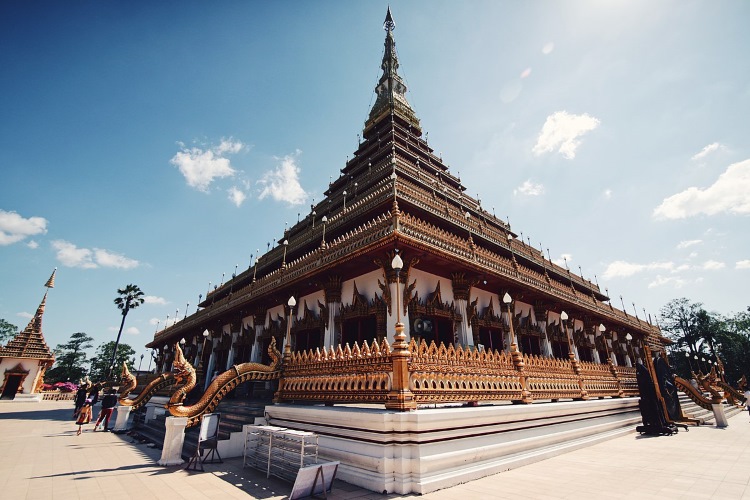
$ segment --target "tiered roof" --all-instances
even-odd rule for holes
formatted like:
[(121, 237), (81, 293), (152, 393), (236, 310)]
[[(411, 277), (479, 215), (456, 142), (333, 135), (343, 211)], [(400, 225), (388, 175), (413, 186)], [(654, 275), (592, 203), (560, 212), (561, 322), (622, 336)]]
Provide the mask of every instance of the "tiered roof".
[(399, 64), (393, 34), (395, 26), (389, 9), (384, 24), (386, 32), (385, 45), (381, 66), (383, 73), (375, 88), (377, 97), (364, 126), (362, 141), (335, 181), (331, 182), (323, 200), (313, 207), (306, 217), (284, 232), (277, 245), (257, 260), (253, 266), (209, 292), (198, 313), (156, 334), (150, 347), (177, 339), (188, 330), (209, 327), (232, 312), (247, 314), (285, 301), (289, 293), (300, 295), (320, 289), (320, 274), (331, 271), (346, 279), (377, 269), (374, 259), (380, 258), (384, 249), (400, 248), (407, 255), (418, 255), (422, 265), (443, 276), (459, 273), (479, 277), (475, 283), (490, 290), (505, 289), (526, 302), (544, 306), (557, 304), (582, 316), (607, 320), (646, 335), (655, 348), (661, 341), (658, 329), (647, 322), (613, 307), (597, 285), (546, 259), (542, 251), (520, 240), (508, 224), (486, 211), (479, 200), (466, 195), (460, 178), (454, 176), (424, 138), (419, 120), (405, 96), (407, 87), (398, 73)]
[[(37, 309), (36, 313), (24, 330), (19, 333), (3, 347), (0, 347), (0, 358), (27, 358), (48, 360), (54, 360), (54, 355), (46, 343), (42, 331), (42, 319), (46, 303), (47, 291)], [(48, 282), (54, 284), (54, 279), (52, 276)]]

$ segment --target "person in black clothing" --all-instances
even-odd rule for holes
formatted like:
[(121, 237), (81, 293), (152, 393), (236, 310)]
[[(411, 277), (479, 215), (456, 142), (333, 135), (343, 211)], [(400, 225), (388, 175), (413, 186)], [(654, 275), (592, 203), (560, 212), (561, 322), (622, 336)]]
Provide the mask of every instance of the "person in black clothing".
[(118, 400), (115, 389), (111, 388), (108, 392), (102, 399), (102, 408), (93, 431), (97, 431), (99, 426), (104, 419), (103, 430), (105, 431), (109, 431), (109, 421), (113, 411), (117, 404)]
[(89, 398), (92, 402), (91, 404), (92, 408), (98, 402), (99, 398), (99, 393), (101, 389), (101, 385), (98, 383), (96, 383), (92, 385), (90, 390), (88, 400)]
[(78, 415), (86, 400), (87, 393), (88, 389), (88, 385), (84, 381), (77, 390), (74, 403), (75, 405), (73, 416), (73, 420), (77, 419)]

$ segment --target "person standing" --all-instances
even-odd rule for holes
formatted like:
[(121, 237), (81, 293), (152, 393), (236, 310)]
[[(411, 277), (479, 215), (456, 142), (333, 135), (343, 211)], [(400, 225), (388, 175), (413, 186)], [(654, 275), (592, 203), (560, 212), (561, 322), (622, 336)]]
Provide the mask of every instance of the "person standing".
[(99, 425), (103, 422), (103, 431), (110, 431), (109, 425), (109, 421), (115, 407), (116, 407), (118, 399), (114, 388), (110, 388), (107, 393), (102, 399), (102, 408), (101, 410), (94, 428), (95, 433), (98, 429)]
[(78, 419), (77, 417), (76, 423), (79, 427), (76, 435), (80, 435), (82, 432), (82, 426), (90, 422), (92, 417), (91, 401), (86, 399), (78, 414)]
[(750, 386), (748, 389), (747, 387), (744, 393), (745, 401), (745, 403), (747, 408), (750, 414)]
[(82, 381), (77, 390), (74, 403), (75, 405), (73, 416), (73, 419), (77, 419), (78, 415), (86, 400), (88, 389), (88, 384)]

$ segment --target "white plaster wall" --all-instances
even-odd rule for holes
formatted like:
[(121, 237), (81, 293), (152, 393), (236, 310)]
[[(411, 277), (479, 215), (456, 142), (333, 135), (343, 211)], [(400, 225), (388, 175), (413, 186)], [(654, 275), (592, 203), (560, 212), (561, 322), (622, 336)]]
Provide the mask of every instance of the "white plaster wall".
[(379, 295), (383, 294), (378, 285), (378, 278), (382, 284), (385, 280), (382, 270), (376, 270), (351, 280), (347, 280), (342, 283), (342, 305), (350, 305), (352, 302), (355, 280), (358, 292), (366, 297), (370, 301), (375, 298), (376, 294)]
[(15, 368), (20, 363), (24, 370), (29, 370), (29, 373), (26, 377), (22, 385), (22, 393), (27, 394), (31, 393), (39, 368), (39, 359), (19, 358), (0, 358), (0, 388), (5, 379), (5, 370), (9, 370)]
[(264, 325), (266, 328), (270, 328), (269, 315), (273, 322), (277, 320), (279, 316), (282, 318), (286, 318), (288, 306), (285, 304), (281, 305), (275, 306), (266, 311), (264, 321)]
[(501, 303), (496, 293), (489, 292), (478, 288), (472, 288), (469, 303), (476, 299), (477, 299), (477, 311), (480, 315), (484, 314), (491, 300), (493, 304), (494, 313), (499, 316), (500, 314), (500, 308), (498, 304)]
[(451, 304), (454, 300), (451, 279), (438, 276), (419, 269), (413, 268), (410, 273), (408, 287), (416, 280), (416, 285), (415, 289), (418, 293), (420, 299), (425, 300), (435, 291), (438, 281), (440, 281), (441, 296), (444, 303)]
[(305, 306), (313, 312), (316, 316), (320, 316), (320, 309), (318, 305), (318, 302), (325, 304), (325, 294), (323, 290), (320, 290), (297, 299), (298, 306), (297, 307), (297, 317), (302, 318), (304, 314), (304, 308)]

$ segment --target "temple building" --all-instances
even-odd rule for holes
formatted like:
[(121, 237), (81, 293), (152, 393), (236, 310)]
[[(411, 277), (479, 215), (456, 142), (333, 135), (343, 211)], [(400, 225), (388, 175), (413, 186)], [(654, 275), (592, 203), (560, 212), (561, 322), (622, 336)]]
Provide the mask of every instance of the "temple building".
[[(487, 211), (435, 153), (425, 136), (419, 119), (406, 97), (407, 88), (400, 74), (394, 34), (395, 25), (389, 9), (384, 26), (386, 32), (381, 76), (375, 90), (377, 97), (366, 121), (358, 148), (330, 184), (323, 198), (305, 217), (278, 237), (277, 244), (242, 272), (209, 291), (197, 312), (157, 333), (147, 347), (158, 349), (158, 371), (169, 371), (176, 343), (180, 342), (187, 359), (203, 373), (204, 388), (213, 373), (247, 361), (265, 362), (272, 337), (282, 347), (290, 325), (292, 352), (384, 339), (393, 343), (397, 316), (405, 323), (407, 339), (471, 349), (509, 351), (513, 343), (524, 354), (630, 367), (644, 357), (644, 345), (657, 352), (663, 350), (665, 341), (656, 325), (614, 307), (598, 285), (550, 261), (541, 251), (520, 240), (508, 224)], [(405, 264), (399, 274), (390, 265), (396, 253)]]
[[(42, 400), (34, 395), (40, 394), (45, 371), (53, 365), (55, 358), (53, 353), (46, 343), (42, 330), (42, 320), (45, 308), (48, 291), (47, 290), (34, 316), (24, 330), (20, 332), (4, 346), (0, 347), (0, 374), (2, 383), (1, 398), (13, 400), (17, 397), (24, 400), (33, 399)], [(55, 270), (45, 285), (48, 289), (54, 287)]]

